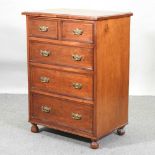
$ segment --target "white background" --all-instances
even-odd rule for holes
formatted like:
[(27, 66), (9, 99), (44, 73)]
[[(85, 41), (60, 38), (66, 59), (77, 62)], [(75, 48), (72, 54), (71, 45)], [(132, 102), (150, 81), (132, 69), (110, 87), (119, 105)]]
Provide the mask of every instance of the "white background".
[(0, 0), (0, 93), (27, 93), (26, 55), (26, 29), (25, 16), (20, 15), (22, 11), (41, 10), (53, 8), (70, 8), (102, 10), (123, 11), (132, 11), (134, 14), (131, 21), (131, 43), (130, 66), (130, 95), (155, 95), (155, 0), (135, 0), (137, 1), (129, 0), (75, 0), (22, 0)]

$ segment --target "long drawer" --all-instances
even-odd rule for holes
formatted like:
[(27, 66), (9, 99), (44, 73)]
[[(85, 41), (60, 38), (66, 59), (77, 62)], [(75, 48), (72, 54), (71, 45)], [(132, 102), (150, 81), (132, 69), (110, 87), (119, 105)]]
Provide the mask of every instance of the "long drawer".
[(30, 61), (35, 62), (48, 64), (61, 65), (72, 67), (81, 68), (92, 70), (93, 70), (93, 49), (85, 48), (81, 48), (69, 46), (57, 45), (51, 44), (44, 42), (30, 41)]
[(47, 92), (51, 92), (65, 95), (70, 96), (86, 99), (91, 100), (93, 100), (93, 78), (91, 75), (83, 74), (79, 74), (70, 72), (62, 71), (51, 69), (37, 67), (31, 66), (30, 69), (31, 87), (32, 89), (36, 89), (41, 90)]
[(77, 130), (81, 130), (90, 133), (92, 133), (92, 124), (93, 110), (93, 106), (76, 102), (65, 100), (60, 99), (43, 95), (37, 94), (32, 94), (31, 97), (30, 117), (30, 119), (34, 119), (42, 122), (47, 125), (49, 125), (53, 124), (58, 125), (69, 127)]

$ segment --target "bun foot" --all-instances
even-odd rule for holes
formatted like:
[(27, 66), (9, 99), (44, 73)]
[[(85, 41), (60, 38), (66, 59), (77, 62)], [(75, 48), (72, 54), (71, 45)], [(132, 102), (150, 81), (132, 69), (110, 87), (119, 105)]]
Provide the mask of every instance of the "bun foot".
[(31, 131), (31, 132), (36, 133), (38, 133), (39, 132), (39, 128), (38, 128), (37, 124), (32, 124)]
[(117, 129), (117, 134), (121, 136), (123, 136), (125, 133), (124, 127), (120, 128)]
[(92, 149), (96, 149), (99, 148), (99, 144), (95, 141), (92, 141), (90, 145), (90, 146)]

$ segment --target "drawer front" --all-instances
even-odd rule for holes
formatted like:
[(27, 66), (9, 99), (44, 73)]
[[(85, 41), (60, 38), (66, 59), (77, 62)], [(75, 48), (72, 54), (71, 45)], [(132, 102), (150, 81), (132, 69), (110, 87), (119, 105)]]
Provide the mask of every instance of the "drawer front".
[(64, 21), (62, 25), (62, 39), (65, 40), (71, 40), (75, 41), (84, 42), (93, 43), (93, 25), (92, 23), (76, 22)]
[(42, 68), (36, 67), (31, 67), (31, 87), (34, 89), (38, 89), (43, 91), (56, 93), (65, 95), (70, 96), (92, 100), (93, 98), (93, 80), (92, 76), (86, 75), (76, 74), (78, 73), (73, 73), (62, 71), (55, 70)]
[(31, 36), (42, 37), (47, 38), (58, 39), (58, 32), (57, 28), (58, 26), (58, 22), (55, 20), (38, 19), (30, 19), (28, 27), (29, 29), (29, 35)]
[(31, 107), (30, 111), (31, 115), (30, 117), (34, 118), (39, 120), (45, 124), (49, 125), (52, 124), (56, 124), (64, 126), (73, 128), (77, 130), (80, 130), (91, 133), (92, 131), (92, 120), (93, 112), (92, 105), (87, 105), (76, 102), (72, 102), (67, 100), (64, 100), (56, 98), (43, 95), (35, 94), (33, 94), (31, 100)]
[(68, 66), (80, 68), (83, 68), (92, 70), (93, 68), (93, 49), (82, 48), (67, 46), (63, 46), (50, 44), (44, 43), (31, 42), (30, 45), (30, 61), (35, 62), (43, 63), (48, 64), (52, 64)]

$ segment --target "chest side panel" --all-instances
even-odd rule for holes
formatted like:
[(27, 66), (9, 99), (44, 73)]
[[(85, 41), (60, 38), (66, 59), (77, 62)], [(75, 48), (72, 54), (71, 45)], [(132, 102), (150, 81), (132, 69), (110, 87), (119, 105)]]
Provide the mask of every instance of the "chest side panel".
[(124, 17), (126, 18), (112, 19), (97, 22), (97, 36), (96, 65), (96, 76), (95, 81), (97, 85), (96, 90), (96, 114), (97, 136), (100, 137), (112, 132), (115, 128), (120, 127), (128, 122), (128, 94), (129, 72), (129, 43), (130, 21), (130, 17)]

